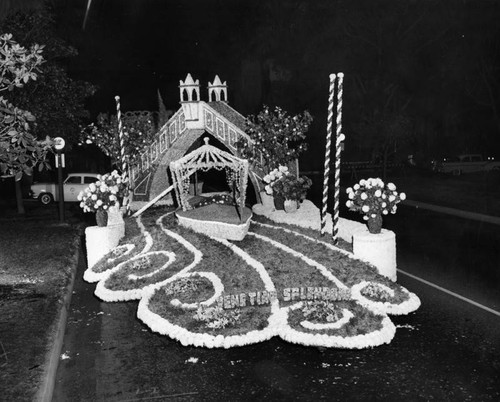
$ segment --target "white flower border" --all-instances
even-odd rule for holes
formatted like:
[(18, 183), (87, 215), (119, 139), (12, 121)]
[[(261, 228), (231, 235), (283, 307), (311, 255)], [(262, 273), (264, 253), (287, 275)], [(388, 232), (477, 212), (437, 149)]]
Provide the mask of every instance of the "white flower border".
[[(153, 240), (150, 233), (146, 229), (139, 215), (136, 219), (137, 224), (141, 232), (145, 239), (145, 244), (144, 249), (140, 251), (138, 255), (147, 253), (153, 245)], [(87, 268), (83, 275), (84, 280), (90, 283), (98, 282), (107, 277), (108, 270), (100, 272), (96, 272), (92, 269), (96, 266), (94, 266)], [(130, 249), (125, 253), (119, 257), (113, 258), (108, 259), (108, 262), (119, 258), (132, 252), (135, 247), (135, 244), (123, 244), (125, 245), (120, 245), (112, 250), (113, 251), (122, 247), (126, 247)]]
[[(166, 280), (148, 285), (142, 288), (125, 291), (111, 291), (104, 286), (108, 276), (122, 268), (123, 264), (136, 258), (143, 257), (153, 246), (152, 238), (138, 217), (138, 223), (146, 239), (146, 245), (140, 253), (111, 269), (101, 273), (95, 294), (105, 301), (117, 301), (139, 299), (137, 317), (154, 331), (177, 340), (184, 345), (226, 348), (251, 344), (267, 340), (274, 336), (279, 336), (286, 341), (303, 345), (357, 349), (377, 346), (391, 341), (395, 334), (396, 328), (386, 314), (406, 314), (420, 307), (420, 301), (417, 296), (402, 288), (409, 295), (408, 300), (400, 304), (374, 302), (361, 295), (361, 289), (371, 283), (386, 288), (382, 283), (364, 281), (351, 287), (351, 296), (361, 305), (382, 316), (382, 328), (369, 334), (346, 337), (300, 331), (292, 328), (288, 322), (289, 312), (300, 307), (302, 302), (286, 307), (280, 307), (277, 299), (273, 300), (270, 305), (271, 311), (268, 320), (268, 326), (260, 330), (253, 330), (241, 335), (226, 336), (192, 332), (175, 324), (148, 309), (152, 296), (165, 285), (183, 277), (201, 276), (210, 280), (214, 288), (214, 295), (199, 304), (210, 306), (224, 293), (224, 286), (219, 277), (211, 272), (191, 271), (203, 258), (202, 252), (177, 233), (171, 231), (163, 225), (162, 220), (169, 214), (159, 217), (156, 222), (165, 234), (175, 239), (194, 255), (193, 262)], [(209, 236), (214, 240), (228, 247), (258, 273), (267, 291), (276, 291), (275, 286), (265, 267), (258, 261), (236, 245), (222, 238)], [(249, 232), (249, 234), (269, 243), (276, 247), (301, 259), (309, 265), (316, 268), (326, 278), (336, 284), (339, 288), (348, 289), (343, 283), (321, 264), (281, 243), (260, 234)], [(330, 329), (337, 329), (348, 323), (354, 315), (349, 310), (344, 309), (342, 318), (334, 323), (311, 323), (306, 320), (300, 323), (306, 329), (310, 331)], [(254, 222), (258, 225), (288, 232), (315, 242), (319, 242), (356, 260), (353, 254), (329, 244), (286, 228)], [(198, 303), (182, 303), (174, 298), (172, 305), (187, 310), (196, 309)], [(170, 259), (163, 267), (145, 275), (152, 276), (170, 263)], [(173, 253), (162, 251), (174, 259)], [(394, 290), (387, 288), (392, 295)]]
[(316, 323), (305, 320), (300, 323), (300, 325), (307, 329), (312, 330), (338, 329), (348, 323), (354, 316), (352, 312), (347, 309), (342, 309), (342, 317), (335, 322), (321, 323)]

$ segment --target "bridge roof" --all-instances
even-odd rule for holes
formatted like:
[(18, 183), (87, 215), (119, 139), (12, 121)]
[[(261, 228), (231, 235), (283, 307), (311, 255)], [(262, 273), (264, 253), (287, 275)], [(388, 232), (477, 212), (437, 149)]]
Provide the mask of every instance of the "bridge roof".
[(234, 124), (244, 132), (246, 128), (246, 121), (245, 117), (224, 102), (218, 101), (208, 102), (206, 103), (217, 112), (219, 113), (228, 120)]

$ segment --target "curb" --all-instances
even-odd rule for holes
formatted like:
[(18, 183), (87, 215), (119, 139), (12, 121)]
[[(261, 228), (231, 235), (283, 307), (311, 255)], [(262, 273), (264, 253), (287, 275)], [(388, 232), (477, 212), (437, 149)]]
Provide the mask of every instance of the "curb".
[(82, 258), (81, 247), (81, 235), (80, 230), (74, 244), (76, 247), (77, 251), (73, 266), (74, 268), (68, 285), (62, 300), (62, 304), (53, 328), (56, 328), (54, 340), (50, 346), (50, 350), (47, 352), (44, 364), (43, 377), (41, 385), (35, 396), (34, 400), (38, 402), (51, 402), (52, 400), (56, 377), (57, 370), (62, 349), (66, 327), (69, 307), (70, 307), (72, 293), (75, 281), (79, 259)]
[(466, 211), (453, 208), (440, 206), (423, 202), (411, 200), (406, 199), (402, 205), (403, 206), (408, 206), (416, 208), (420, 208), (440, 213), (456, 216), (461, 218), (468, 219), (485, 222), (493, 224), (500, 225), (500, 217), (492, 216), (479, 213)]

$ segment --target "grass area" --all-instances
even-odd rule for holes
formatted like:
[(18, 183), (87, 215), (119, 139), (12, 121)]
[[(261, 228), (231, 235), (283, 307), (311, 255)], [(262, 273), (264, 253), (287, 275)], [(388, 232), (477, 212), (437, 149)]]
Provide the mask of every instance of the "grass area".
[(61, 305), (61, 301), (75, 268), (80, 238), (81, 226), (60, 223), (52, 210), (41, 209), (33, 218), (21, 218), (14, 215), (0, 219), (0, 318), (0, 391), (1, 399), (7, 401), (32, 400), (41, 383), (46, 355), (54, 336), (55, 320)]

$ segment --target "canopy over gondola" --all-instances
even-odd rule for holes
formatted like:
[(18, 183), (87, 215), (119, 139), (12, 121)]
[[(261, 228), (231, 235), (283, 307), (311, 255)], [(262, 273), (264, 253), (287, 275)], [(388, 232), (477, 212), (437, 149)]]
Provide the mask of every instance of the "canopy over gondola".
[(239, 158), (214, 146), (208, 144), (209, 138), (204, 137), (205, 144), (197, 149), (177, 160), (170, 163), (170, 167), (174, 180), (176, 197), (179, 204), (184, 211), (192, 209), (188, 199), (190, 180), (190, 176), (198, 170), (207, 171), (211, 169), (221, 170), (225, 168), (226, 174), (226, 178), (235, 198), (236, 205), (242, 210), (245, 205), (245, 200), (249, 165), (247, 160)]

